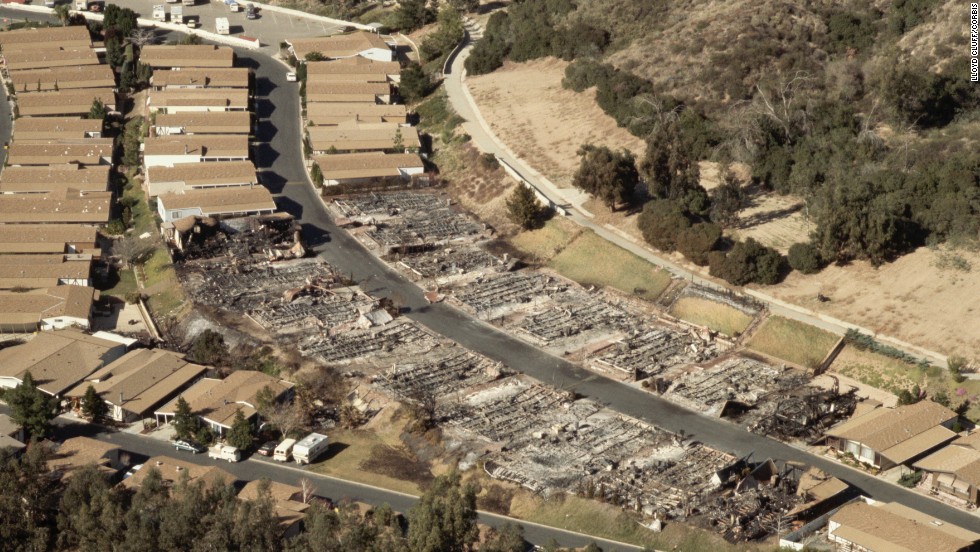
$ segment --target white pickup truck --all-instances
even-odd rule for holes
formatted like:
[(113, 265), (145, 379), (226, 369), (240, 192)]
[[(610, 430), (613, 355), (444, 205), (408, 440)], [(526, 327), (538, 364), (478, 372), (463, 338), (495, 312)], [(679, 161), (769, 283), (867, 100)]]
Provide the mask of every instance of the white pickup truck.
[(218, 444), (210, 448), (208, 454), (209, 458), (212, 458), (220, 460), (225, 460), (229, 462), (236, 462), (240, 461), (241, 457), (240, 451), (236, 447)]

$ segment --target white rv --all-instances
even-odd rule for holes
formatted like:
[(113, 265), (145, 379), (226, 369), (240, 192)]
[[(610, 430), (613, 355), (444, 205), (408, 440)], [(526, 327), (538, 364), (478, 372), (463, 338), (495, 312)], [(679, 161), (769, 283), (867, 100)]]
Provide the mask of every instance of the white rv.
[(220, 17), (215, 19), (216, 32), (220, 35), (228, 35), (230, 32), (230, 26), (228, 18)]
[(183, 6), (179, 5), (171, 7), (170, 14), (170, 19), (172, 23), (183, 24)]
[(329, 445), (327, 436), (316, 433), (311, 433), (298, 442), (293, 447), (293, 458), (299, 464), (309, 464), (326, 451)]
[(165, 6), (157, 4), (153, 6), (153, 19), (157, 21), (165, 22), (167, 18)]
[(294, 445), (295, 445), (296, 441), (295, 439), (285, 439), (275, 448), (273, 458), (277, 461), (284, 462), (288, 461), (291, 457)]

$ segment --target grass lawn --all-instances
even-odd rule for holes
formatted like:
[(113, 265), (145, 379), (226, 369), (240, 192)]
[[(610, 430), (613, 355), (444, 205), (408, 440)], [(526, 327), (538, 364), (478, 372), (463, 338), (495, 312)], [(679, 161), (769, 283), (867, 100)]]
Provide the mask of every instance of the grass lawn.
[(670, 276), (660, 268), (629, 252), (610, 243), (590, 231), (584, 231), (572, 240), (563, 250), (547, 263), (564, 276), (586, 286), (591, 285), (609, 287), (650, 300), (656, 299), (670, 284)]
[(702, 325), (729, 336), (734, 336), (741, 333), (752, 322), (752, 317), (740, 311), (725, 304), (698, 297), (682, 297), (675, 302), (670, 311), (671, 315), (695, 324)]
[(330, 431), (330, 445), (328, 451), (321, 460), (312, 466), (313, 470), (320, 473), (369, 484), (410, 494), (419, 495), (421, 491), (416, 483), (366, 471), (360, 466), (371, 457), (372, 450), (378, 446), (403, 447), (400, 437), (406, 423), (406, 418), (394, 419), (393, 415), (397, 407), (388, 407), (378, 414), (370, 424), (370, 428), (347, 430), (337, 427)]
[(583, 231), (569, 221), (556, 217), (548, 221), (542, 228), (529, 231), (523, 231), (508, 240), (517, 249), (537, 261), (545, 262), (553, 258), (559, 253), (576, 237)]
[(847, 345), (831, 366), (832, 370), (846, 376), (850, 377), (870, 386), (896, 394), (902, 390), (910, 389), (915, 385), (923, 386), (926, 379), (926, 369), (883, 355), (869, 351), (863, 351), (851, 345)]
[(135, 276), (132, 270), (128, 268), (114, 272), (110, 279), (116, 281), (109, 283), (112, 287), (100, 291), (101, 295), (106, 295), (123, 298), (128, 294), (137, 291), (137, 284)]
[(800, 322), (777, 316), (771, 316), (747, 343), (747, 348), (809, 368), (814, 368), (822, 361), (839, 338), (834, 334)]

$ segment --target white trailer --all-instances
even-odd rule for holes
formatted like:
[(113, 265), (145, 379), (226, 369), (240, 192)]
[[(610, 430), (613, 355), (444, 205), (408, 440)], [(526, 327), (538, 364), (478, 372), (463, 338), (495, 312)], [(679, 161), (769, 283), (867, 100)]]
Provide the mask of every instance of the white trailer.
[(165, 1), (169, 4), (176, 3), (180, 3), (180, 0), (167, 0)]
[(183, 24), (183, 10), (181, 5), (176, 5), (171, 7), (170, 12), (170, 19), (172, 23)]
[(164, 5), (153, 5), (153, 19), (157, 21), (165, 22), (167, 17), (165, 7)]
[(88, 11), (88, 0), (74, 0), (74, 9), (77, 11)]
[(273, 457), (275, 461), (286, 462), (291, 458), (294, 445), (295, 445), (296, 441), (295, 439), (285, 439), (275, 448)]
[(225, 460), (229, 462), (236, 462), (240, 461), (241, 457), (240, 451), (236, 447), (218, 444), (210, 448), (208, 454), (209, 457), (214, 459)]
[(183, 0), (182, 2), (183, 6), (194, 6), (195, 4), (195, 0)]
[(311, 433), (298, 442), (293, 447), (293, 457), (297, 464), (309, 464), (325, 452), (329, 445), (327, 436), (316, 433)]
[(230, 32), (230, 26), (228, 18), (223, 17), (215, 18), (215, 26), (217, 34), (222, 35), (228, 35)]

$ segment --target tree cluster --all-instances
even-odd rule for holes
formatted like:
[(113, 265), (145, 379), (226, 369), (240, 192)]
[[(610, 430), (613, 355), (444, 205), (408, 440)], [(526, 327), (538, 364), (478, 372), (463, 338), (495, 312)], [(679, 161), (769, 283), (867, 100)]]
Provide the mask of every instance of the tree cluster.
[(436, 60), (444, 59), (463, 39), (465, 35), (465, 31), (462, 17), (459, 11), (446, 3), (438, 12), (438, 29), (426, 36), (419, 47), (422, 61), (426, 63)]
[(399, 87), (398, 85), (399, 93), (404, 101), (408, 103), (415, 103), (421, 100), (430, 94), (435, 88), (435, 84), (429, 74), (425, 71), (421, 65), (415, 62), (410, 62), (401, 69)]

